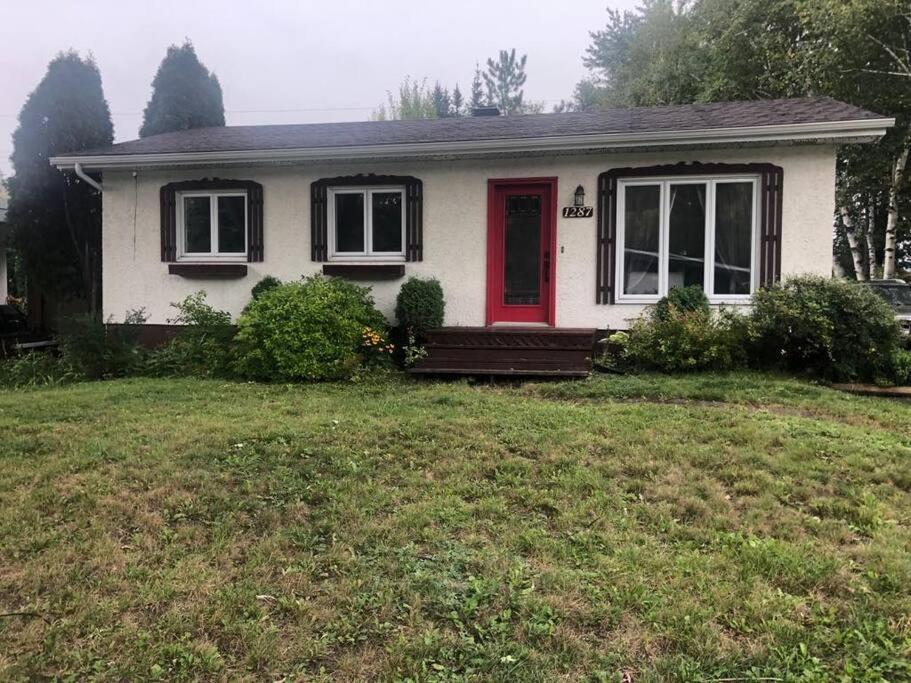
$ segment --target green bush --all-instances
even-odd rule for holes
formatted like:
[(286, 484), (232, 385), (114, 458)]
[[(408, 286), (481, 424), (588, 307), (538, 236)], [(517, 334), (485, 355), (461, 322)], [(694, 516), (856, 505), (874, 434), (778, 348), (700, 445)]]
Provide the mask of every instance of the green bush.
[(168, 322), (182, 326), (176, 336), (164, 345), (148, 353), (145, 364), (145, 373), (160, 376), (182, 376), (215, 377), (228, 376), (231, 371), (231, 361), (232, 341), (235, 330), (228, 312), (215, 309), (206, 300), (206, 292), (200, 291), (179, 302), (170, 304), (177, 310), (177, 315)]
[(795, 277), (754, 294), (752, 314), (753, 338), (752, 356), (760, 367), (779, 368), (798, 373), (809, 373), (834, 381), (860, 380), (865, 381), (887, 378), (893, 373), (892, 360), (900, 345), (900, 333), (892, 310), (878, 295), (862, 285), (815, 276)]
[(48, 352), (33, 351), (16, 357), (0, 359), (0, 387), (7, 388), (18, 388), (60, 385), (72, 381), (84, 379), (83, 375), (73, 368), (61, 357)]
[(234, 367), (240, 375), (250, 379), (287, 381), (341, 379), (350, 377), (371, 357), (383, 355), (389, 347), (383, 339), (385, 324), (383, 317), (376, 309), (369, 289), (338, 279), (328, 279), (318, 275), (301, 281), (283, 284), (264, 293), (250, 303), (238, 322), (236, 361)]
[(412, 277), (403, 284), (397, 297), (395, 313), (399, 326), (420, 340), (428, 330), (442, 326), (444, 319), (445, 303), (442, 288), (438, 280), (434, 278), (426, 279)]
[(259, 298), (262, 294), (275, 288), (282, 284), (281, 280), (271, 275), (265, 276), (252, 288), (251, 293), (253, 299)]
[(911, 351), (904, 349), (897, 349), (892, 356), (890, 365), (892, 370), (889, 374), (889, 379), (897, 385), (902, 386), (911, 385)]
[(616, 359), (603, 361), (602, 365), (609, 368), (616, 367), (641, 370), (655, 370), (666, 372), (713, 370), (725, 371), (745, 366), (747, 358), (747, 344), (749, 336), (749, 320), (732, 310), (724, 309), (714, 313), (707, 309), (681, 309), (671, 304), (659, 314), (657, 309), (633, 323), (627, 333), (608, 338), (608, 353), (614, 352)]
[(671, 309), (681, 311), (700, 312), (708, 316), (710, 310), (709, 301), (701, 286), (697, 285), (691, 285), (684, 287), (672, 287), (667, 296), (663, 297), (658, 301), (653, 310), (653, 316), (665, 321), (668, 317)]
[(74, 373), (91, 380), (125, 376), (133, 373), (142, 365), (142, 352), (138, 345), (139, 326), (146, 321), (144, 310), (128, 312), (123, 325), (106, 324), (90, 315), (76, 316), (62, 321), (59, 337), (59, 344), (61, 355), (66, 366)]

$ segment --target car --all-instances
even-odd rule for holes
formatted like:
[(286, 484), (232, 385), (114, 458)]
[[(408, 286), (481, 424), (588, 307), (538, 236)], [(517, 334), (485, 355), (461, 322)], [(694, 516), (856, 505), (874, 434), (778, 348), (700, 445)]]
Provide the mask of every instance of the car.
[(894, 309), (896, 317), (900, 324), (903, 335), (911, 340), (911, 285), (902, 280), (895, 279), (887, 280), (873, 280), (866, 283), (870, 288), (884, 299)]

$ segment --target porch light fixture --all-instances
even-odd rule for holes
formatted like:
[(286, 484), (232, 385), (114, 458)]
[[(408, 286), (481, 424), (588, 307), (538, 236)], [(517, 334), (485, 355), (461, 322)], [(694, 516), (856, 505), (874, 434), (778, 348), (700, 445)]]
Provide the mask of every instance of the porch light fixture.
[(584, 189), (582, 185), (578, 185), (575, 191), (574, 196), (574, 207), (583, 207), (585, 204), (585, 193)]

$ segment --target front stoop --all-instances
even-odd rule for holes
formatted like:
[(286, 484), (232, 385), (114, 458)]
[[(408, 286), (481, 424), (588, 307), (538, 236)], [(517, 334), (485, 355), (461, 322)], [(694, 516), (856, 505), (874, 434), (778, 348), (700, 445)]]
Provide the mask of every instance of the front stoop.
[(427, 333), (427, 355), (408, 371), (414, 374), (487, 375), (586, 377), (591, 373), (596, 330), (592, 328), (506, 327), (453, 327), (436, 329)]

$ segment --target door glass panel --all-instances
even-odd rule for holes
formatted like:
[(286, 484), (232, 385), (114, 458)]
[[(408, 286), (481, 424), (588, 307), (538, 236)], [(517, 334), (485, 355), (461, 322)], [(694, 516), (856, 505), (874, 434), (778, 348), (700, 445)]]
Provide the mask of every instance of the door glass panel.
[(364, 230), (364, 193), (340, 193), (335, 195), (335, 220), (336, 242), (335, 251), (340, 252), (352, 252), (361, 253), (365, 251)]
[(693, 285), (704, 286), (706, 199), (706, 184), (671, 184), (669, 188), (670, 196), (669, 224), (668, 289)]
[(752, 281), (751, 272), (753, 201), (753, 184), (749, 182), (733, 182), (731, 183), (717, 183), (716, 188), (715, 243), (714, 268), (714, 293), (720, 295), (750, 294)]
[(623, 293), (633, 295), (656, 295), (658, 291), (660, 209), (661, 185), (648, 185), (646, 186), (628, 186), (625, 190)]
[(372, 192), (372, 228), (373, 232), (372, 239), (372, 248), (374, 252), (402, 252), (402, 192)]
[(206, 196), (194, 197), (184, 197), (184, 207), (185, 253), (211, 253), (211, 227), (210, 198)]
[(536, 305), (540, 303), (541, 247), (541, 205), (540, 196), (530, 195), (511, 195), (506, 198), (505, 252), (504, 265), (504, 305)]
[(220, 253), (245, 253), (245, 196), (220, 196), (218, 200), (218, 247)]

